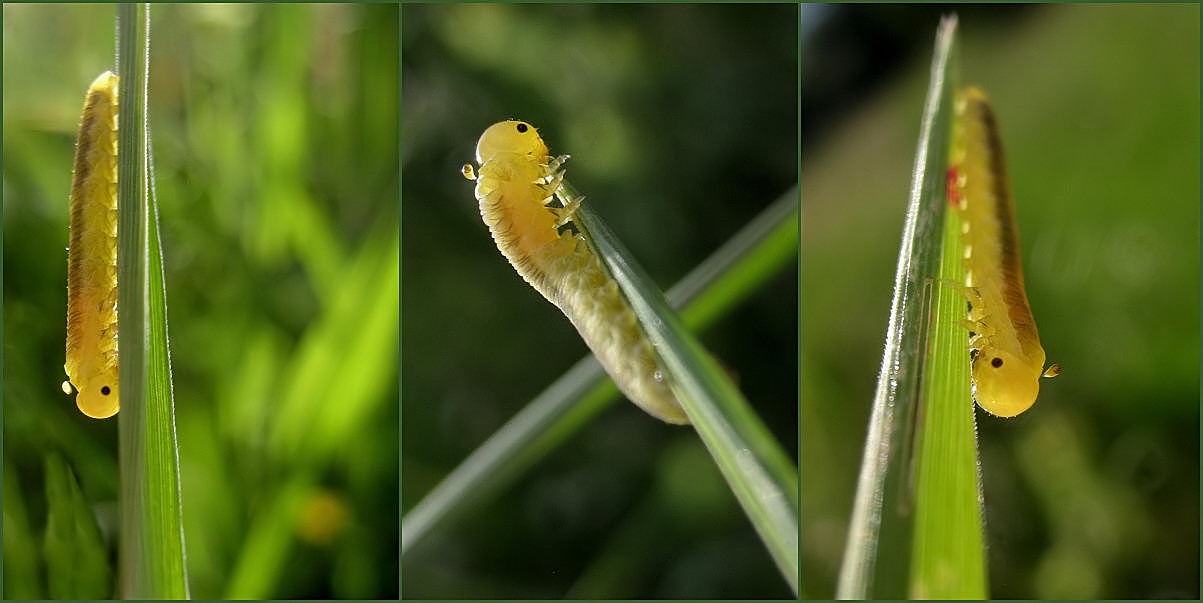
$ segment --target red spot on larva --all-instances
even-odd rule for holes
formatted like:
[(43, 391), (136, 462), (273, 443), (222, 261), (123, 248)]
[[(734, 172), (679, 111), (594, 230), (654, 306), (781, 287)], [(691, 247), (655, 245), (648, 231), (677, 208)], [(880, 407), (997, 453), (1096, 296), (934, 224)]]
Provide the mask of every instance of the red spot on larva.
[(959, 206), (959, 196), (957, 190), (958, 173), (955, 166), (950, 165), (947, 169), (946, 174), (946, 200), (949, 205), (955, 207)]

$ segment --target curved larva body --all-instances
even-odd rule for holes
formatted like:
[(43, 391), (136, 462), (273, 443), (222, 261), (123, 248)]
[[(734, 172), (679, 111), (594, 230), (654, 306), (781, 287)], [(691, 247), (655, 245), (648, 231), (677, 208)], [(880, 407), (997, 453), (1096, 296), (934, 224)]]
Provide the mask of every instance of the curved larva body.
[[(975, 400), (983, 409), (997, 416), (1013, 417), (1030, 408), (1036, 401), (1045, 358), (1024, 289), (1015, 219), (1000, 140), (992, 110), (984, 94), (972, 86), (957, 93), (949, 174), (949, 201), (960, 214), (971, 308), (968, 319), (974, 334), (969, 346), (975, 350), (972, 367)], [(1057, 370), (1054, 365), (1047, 376), (1053, 376)]]
[[(526, 281), (567, 316), (626, 397), (652, 415), (668, 423), (683, 424), (690, 422), (660, 374), (651, 348), (621, 291), (583, 240), (558, 227), (571, 218), (571, 209), (548, 207), (564, 173), (558, 167), (562, 159), (551, 160), (548, 149), (532, 125), (516, 121), (504, 121), (485, 129), (477, 146), (476, 194), (482, 217), (500, 251)], [(465, 176), (472, 177), (471, 165), (464, 168)]]
[[(64, 367), (70, 383), (78, 392), (76, 403), (81, 412), (93, 418), (105, 418), (114, 415), (119, 409), (118, 377), (116, 260), (117, 100), (117, 76), (106, 71), (94, 81), (87, 94), (78, 135), (70, 199), (70, 226), (68, 264), (68, 298), (66, 359)], [(67, 382), (62, 387), (67, 394), (72, 393)]]

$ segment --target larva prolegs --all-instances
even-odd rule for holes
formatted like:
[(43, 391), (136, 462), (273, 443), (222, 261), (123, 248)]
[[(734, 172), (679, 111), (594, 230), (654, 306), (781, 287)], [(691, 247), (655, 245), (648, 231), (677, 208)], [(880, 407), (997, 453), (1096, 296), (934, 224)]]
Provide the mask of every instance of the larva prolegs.
[(91, 418), (108, 418), (119, 410), (118, 371), (116, 252), (117, 208), (117, 130), (118, 124), (117, 75), (106, 71), (93, 82), (86, 95), (76, 146), (70, 200), (66, 358), (64, 366), (69, 381), (63, 383), (63, 391), (69, 395), (74, 385), (78, 409)]

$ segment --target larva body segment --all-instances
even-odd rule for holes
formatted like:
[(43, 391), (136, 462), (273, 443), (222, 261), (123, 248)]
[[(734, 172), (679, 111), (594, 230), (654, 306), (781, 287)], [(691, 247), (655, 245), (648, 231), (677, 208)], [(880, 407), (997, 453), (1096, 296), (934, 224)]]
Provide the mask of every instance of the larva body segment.
[(64, 366), (70, 385), (64, 382), (63, 390), (70, 395), (72, 384), (78, 392), (76, 403), (81, 412), (92, 418), (108, 418), (119, 410), (118, 373), (116, 251), (117, 207), (117, 76), (107, 70), (93, 82), (86, 96), (76, 147), (70, 201), (66, 360)]
[(1046, 372), (1044, 368), (1045, 356), (1030, 309), (1024, 287), (1014, 212), (1001, 145), (994, 116), (988, 100), (980, 90), (970, 87), (957, 93), (948, 183), (950, 204), (960, 214), (965, 252), (966, 280), (970, 301), (968, 320), (974, 333), (969, 345), (974, 351), (972, 370), (974, 397), (980, 407), (997, 416), (1013, 417), (1027, 410), (1036, 400), (1041, 375), (1054, 376), (1059, 369), (1054, 365)]
[[(657, 367), (651, 346), (641, 331), (626, 299), (585, 242), (560, 226), (571, 219), (572, 209), (549, 206), (564, 172), (558, 167), (565, 157), (551, 159), (547, 148), (533, 126), (519, 121), (503, 121), (486, 128), (477, 145), (476, 195), (483, 219), (499, 249), (519, 274), (533, 287), (567, 316), (624, 395), (650, 414), (668, 423), (685, 424), (689, 422)], [(465, 176), (472, 177), (471, 166), (465, 166)]]

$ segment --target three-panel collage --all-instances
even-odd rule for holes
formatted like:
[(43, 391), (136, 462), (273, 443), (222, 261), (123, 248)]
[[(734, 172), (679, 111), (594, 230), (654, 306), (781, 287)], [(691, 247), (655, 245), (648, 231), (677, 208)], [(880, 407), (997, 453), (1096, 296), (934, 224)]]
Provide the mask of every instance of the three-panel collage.
[(1200, 8), (1199, 4), (384, 3), (3, 4), (2, 69), (2, 597), (7, 600), (198, 599), (469, 600), (1200, 599)]

